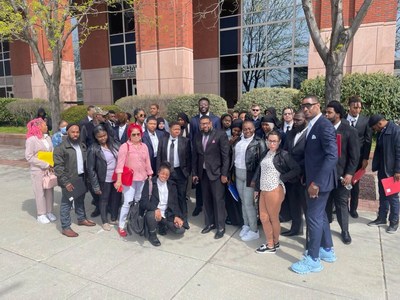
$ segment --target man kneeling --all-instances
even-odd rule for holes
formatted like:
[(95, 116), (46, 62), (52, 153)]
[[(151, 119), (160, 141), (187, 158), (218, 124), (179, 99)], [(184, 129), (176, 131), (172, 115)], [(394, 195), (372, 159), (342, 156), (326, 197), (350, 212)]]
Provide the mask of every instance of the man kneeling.
[(161, 244), (157, 236), (157, 227), (160, 235), (166, 235), (168, 229), (177, 234), (183, 234), (186, 230), (182, 227), (183, 223), (183, 215), (180, 209), (178, 201), (176, 184), (168, 180), (170, 176), (171, 165), (167, 162), (160, 163), (160, 166), (158, 172), (158, 177), (154, 177), (151, 181), (147, 180), (145, 183), (142, 193), (140, 204), (142, 210), (146, 211), (145, 220), (149, 234), (148, 241), (154, 246), (160, 246)]

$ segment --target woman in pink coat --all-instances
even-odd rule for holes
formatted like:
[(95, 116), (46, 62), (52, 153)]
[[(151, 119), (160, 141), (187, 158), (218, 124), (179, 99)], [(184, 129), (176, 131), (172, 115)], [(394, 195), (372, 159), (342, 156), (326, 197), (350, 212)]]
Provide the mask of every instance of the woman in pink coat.
[[(149, 154), (147, 146), (141, 141), (142, 135), (143, 135), (141, 126), (137, 124), (131, 124), (128, 128), (127, 132), (128, 136), (128, 141), (122, 145), (120, 147), (118, 155), (117, 166), (115, 170), (118, 177), (114, 185), (117, 190), (122, 186), (123, 188), (124, 202), (120, 210), (119, 227), (118, 231), (121, 237), (125, 237), (127, 234), (124, 228), (128, 212), (129, 212), (130, 204), (133, 200), (137, 202), (141, 199), (141, 195), (145, 180), (150, 179), (153, 173), (151, 166)], [(121, 175), (125, 165), (134, 171), (133, 176), (133, 181), (131, 186), (123, 186), (121, 180)]]
[(53, 152), (53, 145), (50, 136), (47, 134), (48, 128), (45, 121), (39, 117), (30, 121), (27, 126), (25, 157), (29, 163), (32, 182), (35, 197), (37, 212), (37, 221), (42, 224), (46, 224), (50, 222), (54, 222), (57, 219), (53, 213), (54, 195), (54, 189), (43, 189), (43, 178), (46, 171), (53, 168), (48, 163), (38, 159), (38, 151)]

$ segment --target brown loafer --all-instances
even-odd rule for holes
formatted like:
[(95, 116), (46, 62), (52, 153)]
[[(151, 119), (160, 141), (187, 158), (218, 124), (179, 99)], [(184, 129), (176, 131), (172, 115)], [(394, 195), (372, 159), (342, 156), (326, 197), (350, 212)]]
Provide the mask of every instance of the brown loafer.
[(69, 228), (70, 229), (64, 229), (62, 230), (62, 234), (68, 237), (77, 237), (80, 235), (74, 231), (73, 230)]
[(96, 223), (90, 220), (86, 219), (85, 220), (79, 221), (78, 220), (78, 225), (81, 226), (95, 226), (96, 224)]

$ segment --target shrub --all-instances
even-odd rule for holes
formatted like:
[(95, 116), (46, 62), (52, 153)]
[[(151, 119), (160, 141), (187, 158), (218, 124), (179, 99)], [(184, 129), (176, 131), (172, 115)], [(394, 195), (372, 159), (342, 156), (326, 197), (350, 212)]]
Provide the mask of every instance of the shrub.
[(298, 90), (294, 89), (286, 88), (256, 88), (244, 94), (234, 107), (234, 110), (243, 111), (250, 111), (252, 104), (258, 104), (263, 112), (269, 107), (275, 107), (278, 115), (279, 116), (282, 111), (285, 107), (294, 107), (294, 101), (298, 96)]
[[(396, 76), (383, 73), (375, 73), (365, 74), (356, 73), (352, 74), (346, 74), (343, 79), (341, 90), (341, 103), (348, 109), (347, 100), (350, 96), (356, 95), (360, 96), (363, 101), (363, 114), (368, 115), (379, 113), (384, 114), (387, 119), (394, 120), (398, 119), (400, 115), (400, 79)], [(324, 92), (324, 77), (318, 77), (318, 78), (306, 80), (302, 84), (300, 92), (301, 95), (310, 94), (315, 94), (324, 100), (323, 90)]]
[(37, 112), (39, 108), (44, 108), (48, 116), (52, 116), (49, 107), (49, 101), (42, 99), (17, 99), (12, 102), (7, 104), (6, 107), (14, 116), (17, 120), (17, 124), (24, 125), (29, 121), (37, 116)]
[[(79, 105), (75, 106), (72, 106), (65, 110), (61, 113), (61, 119), (65, 120), (69, 123), (79, 123), (87, 114), (87, 105)], [(104, 110), (113, 110), (116, 112), (122, 111), (121, 110), (118, 106), (114, 105), (98, 105)]]
[(9, 125), (13, 124), (16, 125), (18, 124), (16, 116), (11, 113), (7, 108), (6, 105), (12, 102), (16, 101), (16, 99), (12, 98), (0, 98), (0, 124), (3, 125)]
[(132, 114), (136, 108), (141, 108), (145, 110), (145, 112), (149, 112), (150, 106), (151, 104), (156, 103), (160, 106), (160, 116), (166, 116), (168, 103), (172, 101), (176, 96), (172, 95), (136, 95), (124, 97), (116, 101), (115, 104), (123, 111), (128, 112)]
[(198, 100), (204, 97), (210, 99), (210, 111), (214, 114), (219, 116), (227, 112), (227, 104), (225, 100), (221, 97), (217, 95), (213, 94), (191, 94), (189, 95), (185, 95), (179, 96), (174, 99), (168, 103), (167, 112), (167, 116), (168, 120), (176, 120), (178, 112), (183, 112), (187, 114), (189, 118), (199, 113), (198, 106)]
[(301, 87), (299, 93), (296, 103), (296, 104), (300, 105), (301, 99), (308, 95), (316, 95), (319, 99), (323, 107), (325, 104), (325, 77), (321, 76), (317, 76), (316, 78), (312, 79), (305, 80), (301, 83)]

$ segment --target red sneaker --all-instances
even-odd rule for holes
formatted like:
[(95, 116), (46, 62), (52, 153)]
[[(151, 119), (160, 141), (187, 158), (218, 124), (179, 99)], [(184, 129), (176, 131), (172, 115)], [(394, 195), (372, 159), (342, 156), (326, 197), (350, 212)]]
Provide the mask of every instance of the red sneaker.
[(126, 237), (127, 235), (127, 233), (124, 229), (118, 228), (118, 232), (121, 237)]

